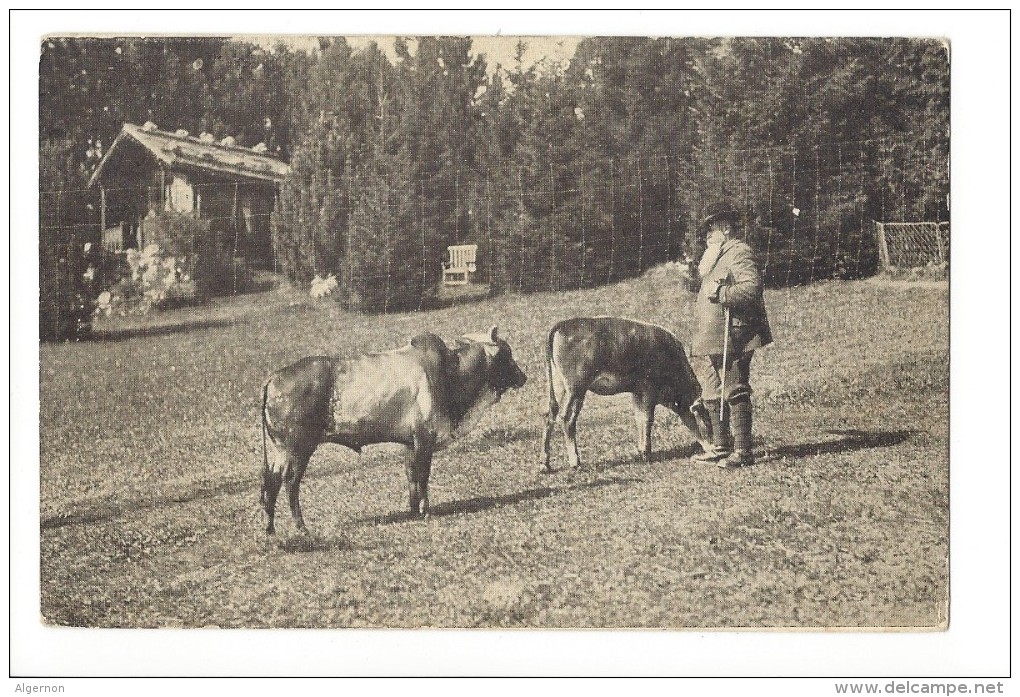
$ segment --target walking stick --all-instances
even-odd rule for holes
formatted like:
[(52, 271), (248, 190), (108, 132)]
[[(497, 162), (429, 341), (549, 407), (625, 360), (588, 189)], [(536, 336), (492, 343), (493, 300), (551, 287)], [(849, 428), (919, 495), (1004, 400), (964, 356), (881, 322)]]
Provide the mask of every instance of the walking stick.
[(721, 383), (722, 381), (719, 414), (720, 423), (723, 420), (725, 400), (725, 385), (727, 368), (728, 350), (728, 341), (730, 326), (730, 310), (727, 306), (724, 311), (725, 324), (724, 329), (723, 356), (722, 362)]

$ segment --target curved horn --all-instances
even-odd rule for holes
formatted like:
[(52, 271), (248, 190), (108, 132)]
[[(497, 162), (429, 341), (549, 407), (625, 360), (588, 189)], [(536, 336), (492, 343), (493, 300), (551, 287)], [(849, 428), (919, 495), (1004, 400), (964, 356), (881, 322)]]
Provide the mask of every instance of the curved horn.
[(465, 334), (462, 336), (466, 339), (481, 343), (496, 344), (498, 340), (498, 327), (494, 325), (487, 331)]

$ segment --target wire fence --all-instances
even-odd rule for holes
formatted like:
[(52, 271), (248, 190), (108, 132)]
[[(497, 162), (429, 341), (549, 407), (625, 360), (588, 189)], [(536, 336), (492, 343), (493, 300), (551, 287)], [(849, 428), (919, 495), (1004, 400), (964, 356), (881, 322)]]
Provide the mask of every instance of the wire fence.
[(915, 269), (926, 267), (948, 268), (949, 254), (949, 222), (876, 222), (876, 231), (879, 254), (883, 271), (889, 272), (901, 269)]
[[(451, 245), (476, 245), (475, 260), (463, 279), (497, 293), (578, 289), (635, 276), (654, 266), (699, 255), (698, 226), (708, 204), (724, 199), (745, 214), (744, 227), (770, 285), (787, 286), (824, 279), (863, 277), (884, 269), (922, 266), (948, 269), (947, 160), (931, 150), (886, 139), (675, 156), (587, 157), (537, 167), (511, 163), (489, 170), (466, 167), (448, 173), (441, 183), (404, 180), (387, 195), (364, 202), (364, 192), (354, 192), (333, 228), (307, 215), (297, 237), (319, 230), (308, 251), (279, 232), (272, 200), (259, 200), (240, 212), (236, 183), (195, 185), (195, 200), (229, 202), (230, 206), (173, 210), (161, 188), (124, 186), (95, 190), (42, 191), (40, 197), (40, 274), (61, 279), (42, 286), (42, 293), (64, 293), (78, 274), (87, 277), (77, 301), (91, 307), (114, 288), (144, 285), (146, 269), (138, 269), (141, 250), (156, 244), (174, 263), (162, 270), (162, 286), (188, 284), (200, 296), (246, 292), (254, 287), (252, 275), (265, 270), (287, 276), (297, 255), (319, 254), (333, 265), (315, 263), (322, 278), (335, 273), (340, 291), (357, 286), (359, 295), (378, 291), (382, 300), (370, 310), (419, 309), (443, 292)], [(64, 301), (41, 305), (41, 313), (58, 313)], [(178, 292), (163, 287), (159, 303)], [(362, 229), (371, 233), (370, 239), (355, 239)], [(400, 295), (417, 294), (417, 303)], [(262, 199), (276, 199), (271, 189)]]

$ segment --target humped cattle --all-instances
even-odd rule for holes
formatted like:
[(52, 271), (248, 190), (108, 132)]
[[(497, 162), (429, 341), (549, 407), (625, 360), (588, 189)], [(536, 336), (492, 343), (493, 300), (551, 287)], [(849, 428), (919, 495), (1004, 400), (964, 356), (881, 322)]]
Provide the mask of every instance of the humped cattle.
[(406, 468), (411, 514), (428, 515), (429, 505), (428, 487), (433, 454), (469, 432), (489, 407), (498, 402), (507, 389), (523, 387), (527, 378), (513, 358), (511, 348), (494, 327), (487, 332), (464, 335), (452, 350), (439, 336), (429, 333), (418, 334), (405, 347), (348, 360), (327, 356), (306, 357), (274, 373), (264, 385), (261, 412), (264, 450), (261, 498), (268, 534), (274, 533), (274, 512), (278, 495), (284, 482), (293, 520), (299, 530), (305, 529), (299, 498), (300, 483), (312, 453), (323, 443), (337, 443), (358, 452), (367, 444), (400, 443), (410, 450)]

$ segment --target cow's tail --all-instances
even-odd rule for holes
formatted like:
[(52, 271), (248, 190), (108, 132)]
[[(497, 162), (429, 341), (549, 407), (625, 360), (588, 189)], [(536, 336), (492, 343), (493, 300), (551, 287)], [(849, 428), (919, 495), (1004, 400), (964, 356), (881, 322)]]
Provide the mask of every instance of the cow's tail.
[(553, 419), (556, 417), (559, 407), (555, 392), (553, 376), (554, 340), (559, 327), (558, 323), (550, 330), (546, 344), (546, 356), (547, 376), (549, 396), (547, 419)]
[(267, 442), (267, 434), (268, 428), (266, 411), (267, 407), (269, 381), (267, 380), (263, 387), (261, 409), (260, 413), (261, 419), (263, 454), (264, 465), (262, 475), (262, 482), (260, 492), (260, 503), (264, 506), (266, 505), (267, 489), (268, 481), (271, 474), (270, 466), (268, 461)]

